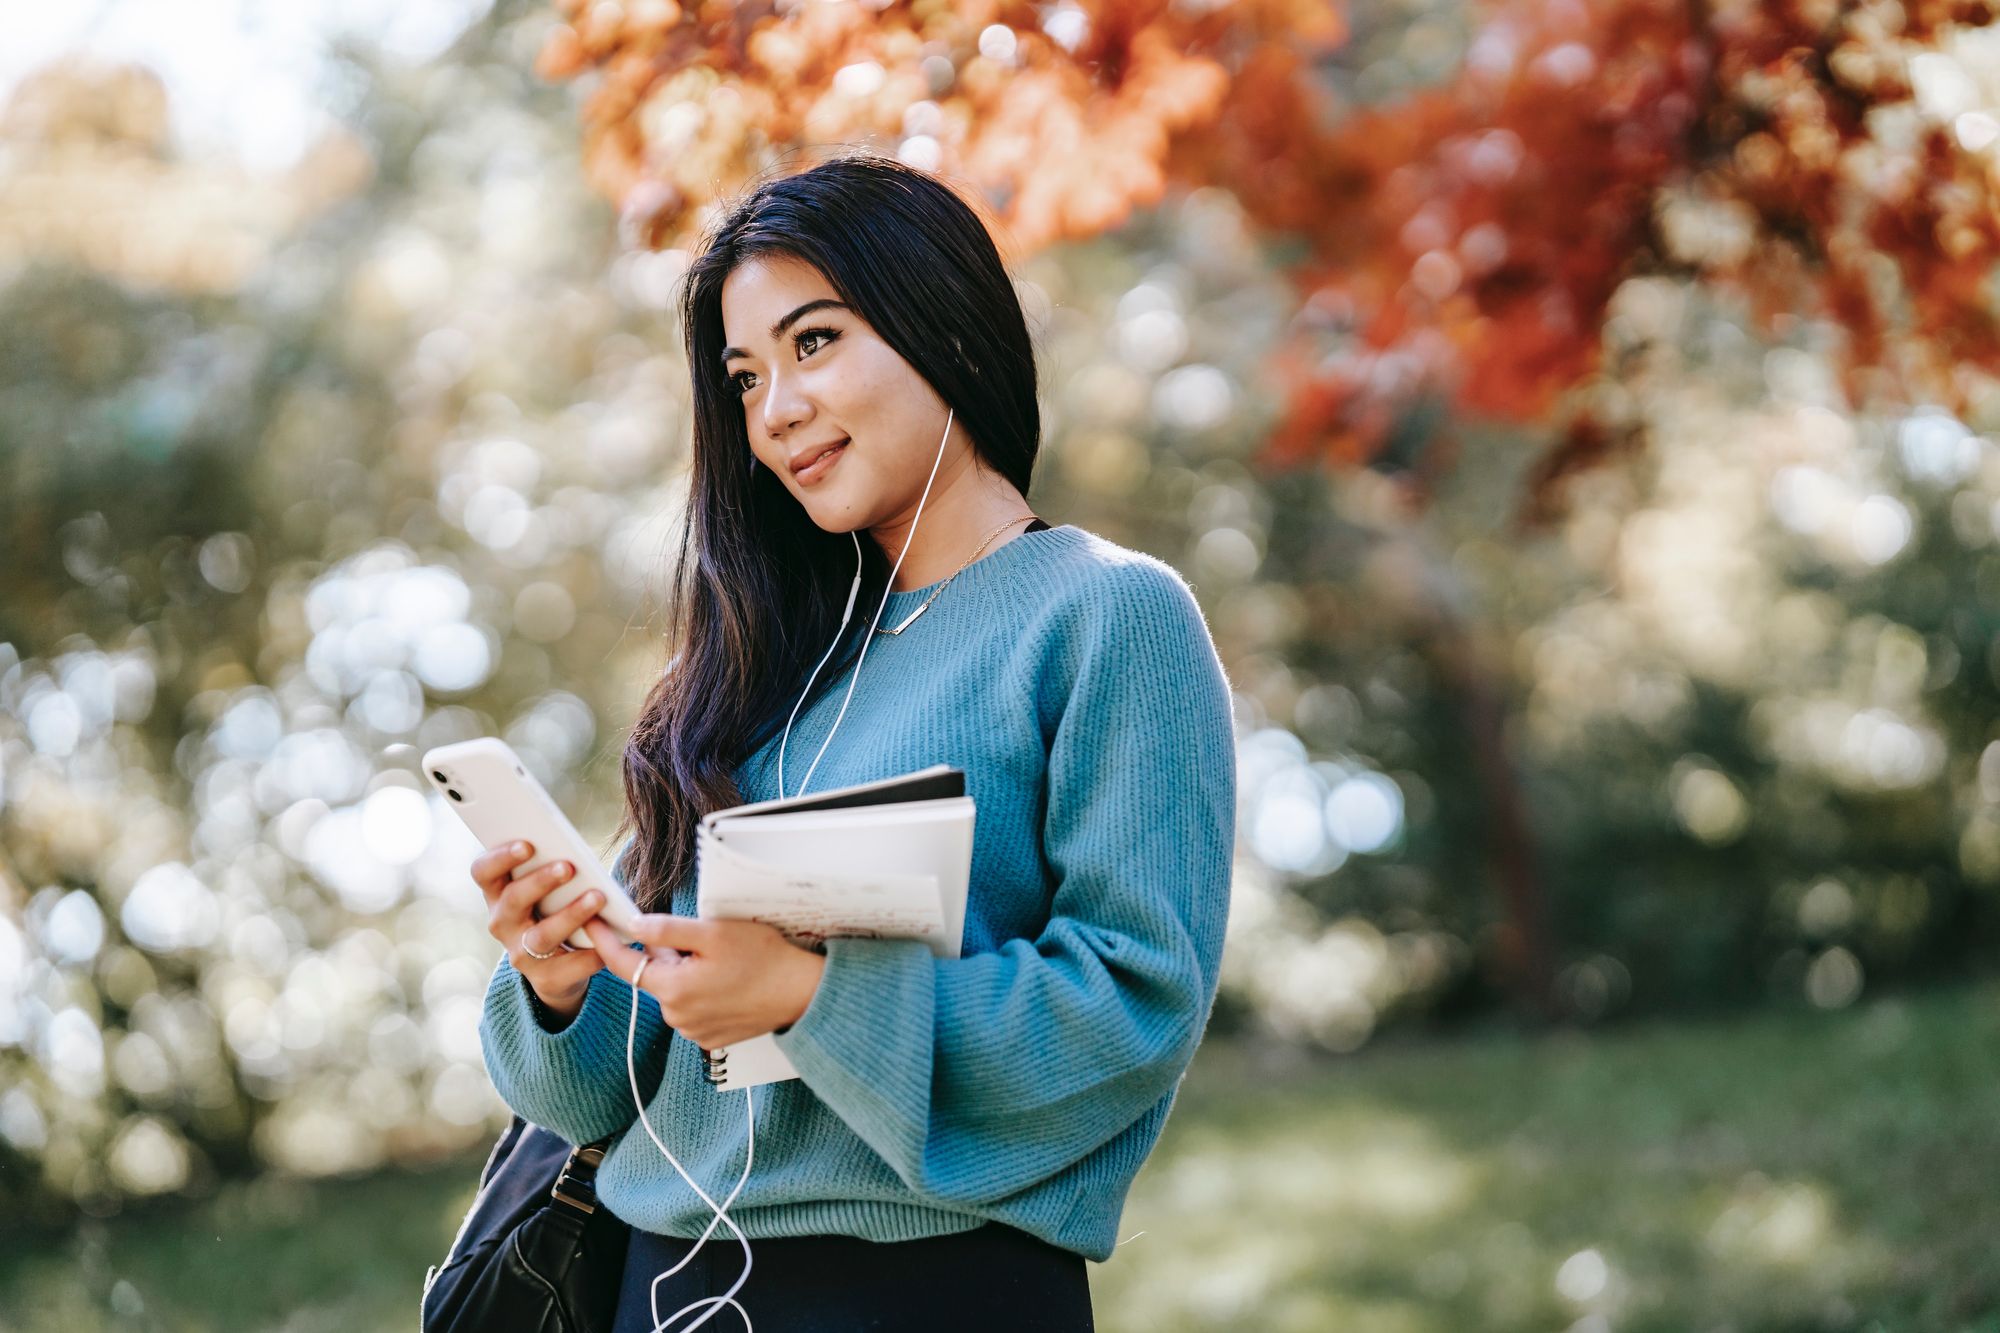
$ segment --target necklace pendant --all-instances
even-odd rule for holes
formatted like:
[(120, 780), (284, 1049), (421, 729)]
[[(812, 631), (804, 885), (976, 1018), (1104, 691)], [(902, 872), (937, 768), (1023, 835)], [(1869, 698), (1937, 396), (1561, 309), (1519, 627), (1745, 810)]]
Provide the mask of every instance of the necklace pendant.
[[(988, 533), (970, 557), (948, 576), (937, 590), (898, 625), (886, 630), (876, 627), (875, 632), (880, 634), (898, 635), (929, 607), (953, 580), (971, 564), (994, 538), (1008, 526), (1021, 521), (1017, 516)], [(1030, 515), (1031, 522), (1034, 516)]]
[(926, 601), (915, 609), (896, 626), (889, 629), (878, 629), (878, 633), (893, 635), (898, 635), (926, 610), (932, 602)]

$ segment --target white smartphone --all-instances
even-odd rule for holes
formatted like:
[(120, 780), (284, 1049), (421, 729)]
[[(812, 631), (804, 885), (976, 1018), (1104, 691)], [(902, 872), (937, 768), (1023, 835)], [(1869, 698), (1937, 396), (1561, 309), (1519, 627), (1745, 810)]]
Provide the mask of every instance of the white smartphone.
[[(516, 840), (528, 841), (532, 855), (512, 872), (517, 879), (552, 861), (567, 860), (576, 872), (540, 900), (538, 916), (551, 915), (591, 888), (605, 895), (598, 915), (629, 941), (631, 920), (639, 911), (550, 795), (506, 743), (496, 738), (484, 737), (433, 748), (422, 757), (426, 779), (439, 790), (481, 845), (489, 850)], [(573, 946), (585, 949), (595, 946), (580, 926), (568, 939)]]

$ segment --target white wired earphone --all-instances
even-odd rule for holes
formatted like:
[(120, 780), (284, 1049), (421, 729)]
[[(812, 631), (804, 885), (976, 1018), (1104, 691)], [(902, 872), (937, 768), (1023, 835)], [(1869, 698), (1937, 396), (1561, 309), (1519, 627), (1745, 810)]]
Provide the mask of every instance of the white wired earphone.
[[(743, 1173), (721, 1205), (717, 1205), (672, 1154), (648, 1121), (636, 1074), (634, 1055), (640, 1000), (639, 981), (652, 957), (643, 954), (631, 978), (633, 1005), (628, 1032), (627, 1069), (640, 1123), (672, 1166), (716, 1216), (678, 1264), (656, 1276), (648, 1293), (654, 1322), (652, 1333), (662, 1333), (683, 1315), (706, 1306), (711, 1308), (680, 1331), (686, 1333), (706, 1322), (726, 1305), (738, 1309), (747, 1332), (753, 1328), (747, 1311), (734, 1297), (746, 1282), (752, 1267), (751, 1247), (744, 1232), (726, 1211), (748, 1180), (754, 1153), (754, 1088), (744, 1088), (748, 1137)], [(658, 1284), (681, 1270), (694, 1258), (719, 1223), (726, 1223), (744, 1249), (744, 1269), (726, 1293), (694, 1300), (662, 1321), (658, 1311)], [(795, 795), (802, 795), (844, 715), (858, 679), (860, 668), (914, 534), (944, 452), (954, 414), (949, 408), (944, 435), (913, 518), (910, 532), (895, 563), (835, 721)], [(783, 760), (790, 727), (819, 673), (839, 642), (852, 613), (862, 582), (862, 553), (858, 538), (852, 531), (858, 565), (847, 598), (841, 624), (827, 650), (813, 670), (787, 722), (778, 755), (778, 782), (780, 798), (784, 796)]]

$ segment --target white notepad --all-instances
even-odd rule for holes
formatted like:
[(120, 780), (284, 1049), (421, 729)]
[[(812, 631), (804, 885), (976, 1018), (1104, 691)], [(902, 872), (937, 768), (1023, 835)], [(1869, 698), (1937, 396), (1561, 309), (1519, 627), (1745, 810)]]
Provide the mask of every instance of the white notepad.
[[(963, 772), (946, 764), (908, 774), (801, 797), (754, 803), (710, 813), (697, 831), (697, 915), (704, 917), (759, 920), (776, 927), (794, 942), (813, 948), (833, 936), (921, 938), (938, 958), (956, 958), (961, 949), (972, 848), (975, 805), (963, 792)], [(706, 1054), (711, 1084), (729, 1090), (800, 1076), (769, 1033)]]

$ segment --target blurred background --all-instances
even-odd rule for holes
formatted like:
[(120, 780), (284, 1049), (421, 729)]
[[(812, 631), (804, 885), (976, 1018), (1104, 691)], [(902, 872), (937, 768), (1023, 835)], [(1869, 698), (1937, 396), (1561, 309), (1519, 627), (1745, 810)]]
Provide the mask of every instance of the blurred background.
[(500, 734), (596, 840), (618, 822), (618, 753), (664, 647), (659, 613), (685, 482), (688, 403), (672, 288), (715, 201), (839, 144), (867, 144), (957, 181), (991, 218), (1037, 338), (1046, 433), (1036, 510), (1166, 558), (1194, 584), (1234, 685), (1241, 801), (1228, 952), (1217, 1017), (1093, 1286), (1106, 1330), (1999, 1330), (2000, 747), (1999, 30), (1988, 2), (1575, 0), (557, 0), (75, 0), (0, 16), (0, 1329), (414, 1329), (425, 1266), (443, 1259), (505, 1110), (484, 1073), (476, 1023), (498, 949), (467, 869), (476, 848), (415, 772), (428, 746)]

